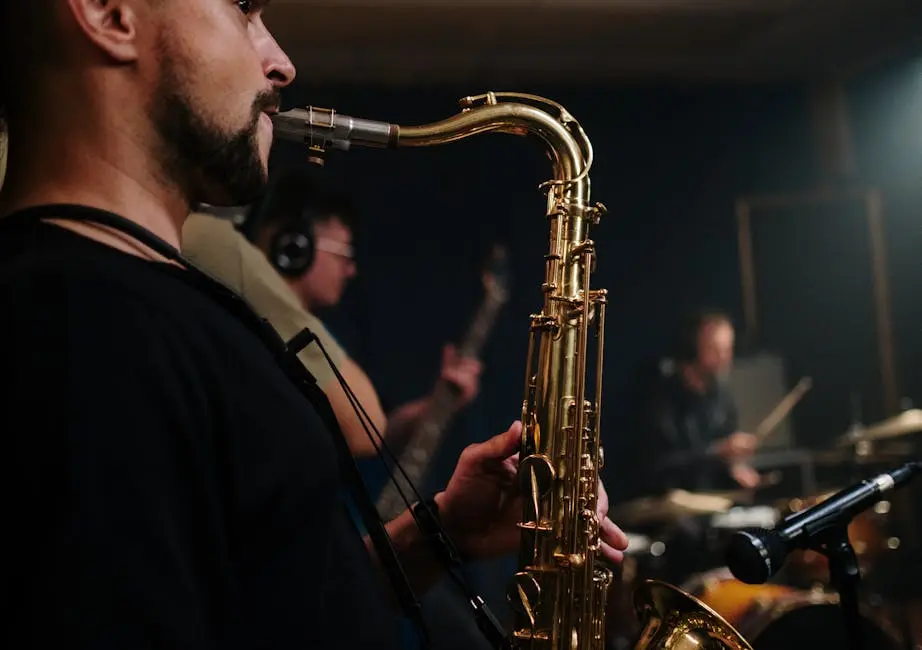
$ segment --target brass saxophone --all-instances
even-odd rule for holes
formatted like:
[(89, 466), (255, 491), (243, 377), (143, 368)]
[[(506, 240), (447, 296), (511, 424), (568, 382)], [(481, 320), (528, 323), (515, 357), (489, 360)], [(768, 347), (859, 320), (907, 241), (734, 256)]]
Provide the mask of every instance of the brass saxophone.
[[(508, 596), (516, 615), (509, 641), (511, 648), (535, 650), (605, 650), (605, 612), (612, 575), (600, 557), (600, 523), (596, 513), (599, 494), (599, 471), (604, 460), (599, 434), (606, 290), (589, 288), (595, 261), (595, 246), (588, 231), (605, 213), (604, 205), (591, 203), (589, 171), (594, 157), (591, 144), (577, 120), (560, 104), (534, 95), (492, 92), (461, 99), (461, 112), (441, 121), (417, 126), (404, 126), (341, 115), (332, 110), (313, 107), (282, 112), (273, 118), (277, 137), (303, 143), (318, 163), (326, 150), (361, 146), (385, 148), (434, 146), (489, 132), (535, 137), (544, 142), (555, 176), (541, 186), (547, 192), (547, 218), (550, 230), (541, 312), (531, 317), (523, 407), (519, 478), (524, 500), (518, 566)], [(697, 648), (752, 650), (748, 644), (727, 622), (697, 599), (670, 585), (649, 579), (635, 593), (635, 610), (642, 623), (637, 650)], [(590, 381), (589, 341), (593, 325), (597, 341), (593, 385)]]

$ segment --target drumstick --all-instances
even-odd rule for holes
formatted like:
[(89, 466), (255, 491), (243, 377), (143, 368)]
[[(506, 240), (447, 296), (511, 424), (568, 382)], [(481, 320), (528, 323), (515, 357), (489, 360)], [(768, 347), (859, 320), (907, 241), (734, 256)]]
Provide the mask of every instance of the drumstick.
[[(804, 394), (812, 388), (812, 377), (803, 377), (793, 389), (783, 398), (779, 402), (771, 412), (758, 424), (753, 433), (756, 437), (756, 445), (760, 444), (768, 436), (790, 411), (802, 398)], [(707, 448), (705, 454), (709, 457), (719, 456), (720, 441), (714, 441)]]
[(755, 429), (753, 433), (757, 437), (758, 442), (762, 442), (788, 414), (792, 409), (812, 387), (812, 379), (809, 377), (804, 377), (798, 383), (759, 424)]

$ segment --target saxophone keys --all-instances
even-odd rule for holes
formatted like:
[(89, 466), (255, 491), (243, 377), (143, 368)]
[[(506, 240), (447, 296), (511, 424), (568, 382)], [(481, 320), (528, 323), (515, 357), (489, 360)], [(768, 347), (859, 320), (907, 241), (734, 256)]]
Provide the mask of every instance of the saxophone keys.
[(601, 549), (600, 528), (600, 522), (596, 512), (589, 509), (583, 509), (580, 513), (580, 519), (583, 524), (586, 537), (587, 547), (590, 551), (595, 552)]
[(593, 225), (597, 225), (603, 216), (604, 217), (608, 212), (607, 208), (602, 202), (597, 202), (587, 210), (587, 219), (590, 220)]
[(536, 533), (545, 533), (545, 534), (554, 532), (554, 529), (552, 525), (546, 522), (524, 521), (516, 524), (517, 528), (523, 531), (532, 531)]
[(551, 461), (545, 454), (533, 454), (521, 461), (518, 476), (523, 493), (534, 498), (542, 498), (551, 490), (556, 476), (556, 472)]
[(578, 553), (571, 553), (567, 554), (561, 553), (555, 553), (554, 559), (559, 567), (564, 568), (580, 568), (585, 564), (586, 558), (584, 554)]
[(507, 593), (507, 600), (510, 606), (518, 613), (527, 617), (533, 627), (536, 621), (536, 612), (540, 606), (542, 598), (542, 589), (537, 580), (530, 574), (525, 571), (516, 573)]

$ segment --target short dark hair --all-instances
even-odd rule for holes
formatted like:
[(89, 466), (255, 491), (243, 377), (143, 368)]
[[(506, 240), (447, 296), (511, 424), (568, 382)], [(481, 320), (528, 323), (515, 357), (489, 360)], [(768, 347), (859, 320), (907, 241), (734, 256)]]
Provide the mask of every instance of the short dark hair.
[(331, 179), (325, 177), (309, 168), (289, 167), (274, 173), (262, 198), (250, 207), (242, 231), (254, 242), (267, 230), (276, 231), (306, 223), (322, 223), (335, 218), (354, 231), (357, 225), (358, 214), (352, 199), (347, 192), (335, 187)]
[(677, 361), (691, 362), (698, 357), (698, 337), (702, 329), (706, 324), (714, 322), (726, 322), (732, 326), (733, 322), (731, 316), (724, 310), (712, 308), (700, 308), (684, 314), (680, 321), (673, 353)]

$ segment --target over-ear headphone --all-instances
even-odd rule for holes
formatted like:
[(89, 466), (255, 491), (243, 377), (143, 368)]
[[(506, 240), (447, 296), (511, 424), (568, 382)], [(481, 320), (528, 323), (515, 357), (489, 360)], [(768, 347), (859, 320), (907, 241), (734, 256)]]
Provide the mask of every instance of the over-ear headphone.
[[(298, 277), (307, 271), (313, 263), (315, 250), (315, 239), (313, 229), (314, 216), (309, 209), (301, 208), (298, 193), (304, 190), (305, 184), (304, 179), (296, 169), (283, 168), (270, 175), (264, 195), (252, 205), (239, 229), (250, 242), (258, 245), (259, 233), (273, 213), (287, 216), (280, 220), (280, 227), (271, 237), (268, 243), (267, 258), (273, 267), (280, 273), (288, 277)], [(286, 215), (300, 210), (300, 214), (293, 218)]]
[[(317, 224), (334, 215), (347, 222), (351, 222), (352, 209), (345, 194), (328, 189), (329, 180), (318, 178), (316, 172), (298, 168), (283, 168), (271, 174), (266, 191), (261, 199), (252, 206), (240, 230), (251, 242), (261, 247), (266, 245), (266, 256), (272, 266), (282, 275), (293, 278), (301, 276), (309, 270), (315, 260), (317, 241), (315, 230)], [(261, 240), (261, 233), (268, 232), (269, 241)]]
[(309, 270), (314, 260), (315, 250), (314, 221), (309, 214), (303, 213), (299, 219), (282, 227), (272, 236), (269, 246), (269, 260), (278, 272), (289, 277), (298, 277)]

